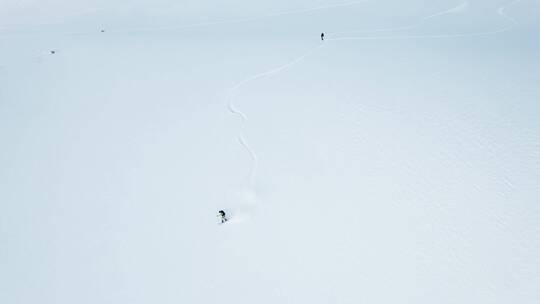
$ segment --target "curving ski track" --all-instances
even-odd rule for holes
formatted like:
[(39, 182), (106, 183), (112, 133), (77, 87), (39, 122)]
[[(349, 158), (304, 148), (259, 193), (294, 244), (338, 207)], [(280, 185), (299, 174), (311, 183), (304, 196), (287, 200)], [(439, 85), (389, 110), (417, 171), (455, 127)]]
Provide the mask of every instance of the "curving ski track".
[(252, 160), (252, 166), (249, 175), (249, 186), (254, 187), (256, 183), (256, 179), (258, 164), (259, 160), (255, 151), (250, 146), (244, 134), (245, 127), (248, 119), (247, 115), (234, 106), (234, 93), (243, 86), (258, 79), (280, 73), (280, 72), (297, 64), (310, 55), (318, 49), (324, 46), (324, 43), (312, 48), (290, 61), (278, 67), (253, 75), (242, 80), (229, 89), (227, 106), (230, 113), (239, 117), (241, 121), (241, 131), (237, 138), (239, 142), (249, 154)]
[[(256, 185), (257, 171), (259, 163), (259, 159), (256, 153), (247, 140), (245, 134), (245, 130), (248, 120), (248, 116), (234, 105), (234, 95), (239, 89), (253, 81), (269, 76), (277, 74), (288, 68), (293, 66), (301, 61), (318, 49), (325, 45), (324, 43), (310, 49), (301, 55), (290, 61), (280, 66), (248, 77), (240, 81), (228, 90), (227, 108), (230, 113), (239, 117), (241, 122), (240, 132), (237, 138), (238, 142), (246, 151), (249, 155), (252, 163), (249, 175), (249, 187), (253, 189)], [(507, 31), (518, 25), (517, 21), (509, 16), (505, 12), (506, 8), (515, 4), (521, 0), (515, 0), (502, 6), (497, 9), (497, 14), (508, 21), (511, 24), (498, 30), (470, 33), (454, 34), (432, 35), (412, 35), (390, 36), (385, 37), (377, 36), (343, 37), (329, 38), (325, 41), (356, 40), (372, 40), (405, 39), (434, 39), (460, 37), (468, 37), (494, 34)], [(457, 6), (432, 14), (423, 18), (417, 23), (412, 25), (393, 28), (380, 29), (364, 31), (345, 32), (340, 33), (383, 32), (396, 31), (413, 29), (419, 27), (427, 20), (449, 14), (458, 13), (463, 11), (469, 6), (469, 2), (464, 2)], [(297, 11), (292, 11), (264, 16), (264, 18), (274, 16), (312, 11), (327, 8), (350, 5), (358, 3), (359, 2), (349, 2), (351, 3), (332, 6), (327, 6)], [(253, 18), (244, 20), (240, 22), (253, 20), (261, 18)], [(327, 34), (334, 35), (341, 34), (336, 32), (333, 33), (329, 32)]]
[[(468, 8), (470, 2), (466, 1), (454, 7), (437, 12), (422, 18), (417, 22), (413, 24), (404, 26), (378, 29), (335, 32), (326, 32), (326, 41), (365, 40), (386, 40), (409, 39), (433, 39), (467, 37), (496, 34), (508, 31), (518, 25), (517, 21), (505, 13), (507, 8), (521, 1), (519, 0), (514, 0), (500, 7), (496, 11), (498, 15), (507, 20), (509, 24), (500, 29), (490, 31), (452, 34), (428, 35), (361, 36), (351, 36), (339, 37), (339, 35), (368, 33), (389, 32), (395, 32), (415, 29), (423, 25), (426, 20), (439, 17), (445, 15), (459, 13)], [(250, 156), (252, 164), (249, 174), (249, 185), (252, 189), (256, 183), (259, 160), (257, 154), (251, 146), (245, 135), (245, 130), (248, 120), (248, 116), (234, 105), (234, 99), (235, 93), (244, 86), (253, 81), (269, 76), (277, 74), (297, 64), (317, 50), (326, 44), (321, 44), (309, 49), (301, 55), (282, 65), (260, 73), (247, 77), (228, 89), (227, 106), (229, 113), (239, 117), (241, 124), (240, 130), (237, 140)], [(187, 30), (200, 27), (231, 24), (243, 23), (267, 19), (280, 16), (300, 14), (316, 11), (347, 7), (367, 2), (367, 0), (361, 0), (359, 1), (351, 1), (328, 5), (321, 5), (309, 8), (290, 10), (251, 17), (233, 19), (218, 21), (202, 22), (179, 26), (151, 28), (133, 28), (125, 30), (108, 30), (108, 32), (115, 33), (178, 30)], [(93, 34), (95, 32), (75, 32), (70, 35)]]
[[(513, 18), (507, 15), (505, 11), (508, 7), (512, 6), (521, 1), (522, 0), (515, 0), (502, 6), (497, 9), (497, 14), (508, 21), (510, 24), (502, 28), (497, 30), (479, 32), (433, 35), (409, 35), (387, 36), (370, 36), (348, 37), (327, 38), (328, 41), (352, 40), (386, 40), (409, 39), (430, 39), (453, 38), (458, 38), (479, 36), (490, 35), (505, 32), (510, 30), (517, 26), (518, 22)], [(462, 9), (463, 4), (455, 8), (423, 18), (425, 20), (447, 14), (456, 12)], [(394, 28), (394, 30), (411, 29), (418, 27), (421, 23), (416, 25), (398, 28)], [(384, 29), (378, 31), (394, 31), (391, 29)]]
[[(301, 14), (315, 11), (346, 7), (368, 2), (368, 0), (360, 0), (358, 1), (351, 1), (327, 5), (321, 5), (319, 6), (301, 9), (288, 10), (279, 12), (266, 14), (253, 17), (248, 17), (217, 21), (199, 22), (186, 25), (162, 27), (153, 27), (135, 28), (123, 30), (108, 30), (109, 33), (121, 33), (144, 32), (162, 31), (185, 30), (202, 27), (219, 25), (223, 25), (243, 23), (257, 21), (281, 16)], [(80, 35), (93, 34), (96, 32), (75, 32), (70, 35)]]
[[(326, 34), (331, 35), (351, 34), (360, 33), (368, 33), (387, 32), (409, 30), (414, 29), (419, 27), (427, 20), (437, 17), (445, 15), (459, 12), (463, 10), (468, 7), (469, 3), (464, 1), (463, 3), (455, 7), (438, 12), (422, 18), (420, 21), (410, 25), (395, 27), (375, 29), (358, 30), (352, 31), (333, 32), (329, 32)], [(326, 40), (332, 40), (331, 38)]]

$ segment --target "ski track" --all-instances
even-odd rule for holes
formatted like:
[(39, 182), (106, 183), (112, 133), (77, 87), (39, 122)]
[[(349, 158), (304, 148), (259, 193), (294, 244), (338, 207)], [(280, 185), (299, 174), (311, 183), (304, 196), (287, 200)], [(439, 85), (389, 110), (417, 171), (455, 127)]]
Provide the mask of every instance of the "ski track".
[(249, 154), (252, 160), (252, 166), (249, 175), (249, 185), (251, 188), (255, 187), (257, 171), (259, 160), (257, 154), (251, 147), (245, 137), (245, 129), (248, 119), (247, 115), (234, 106), (234, 95), (242, 87), (251, 82), (265, 77), (277, 74), (297, 64), (317, 50), (323, 47), (323, 43), (312, 48), (290, 61), (278, 67), (248, 77), (240, 81), (235, 85), (229, 89), (227, 106), (230, 113), (240, 117), (241, 123), (241, 128), (240, 133), (237, 138), (239, 142)]
[[(257, 171), (259, 162), (259, 158), (254, 150), (249, 144), (245, 135), (245, 130), (248, 119), (247, 115), (237, 108), (234, 104), (234, 94), (245, 85), (258, 79), (279, 73), (284, 70), (293, 66), (304, 59), (316, 50), (324, 46), (324, 43), (308, 50), (300, 56), (285, 64), (275, 68), (250, 76), (240, 81), (235, 85), (229, 89), (227, 106), (230, 113), (239, 117), (241, 122), (241, 129), (237, 139), (240, 144), (249, 154), (252, 162), (252, 166), (249, 175), (249, 187), (254, 188), (256, 184)], [(323, 6), (315, 8), (291, 11), (275, 14), (266, 15), (262, 18), (270, 17), (288, 14), (294, 14), (341, 6), (347, 6), (359, 3), (360, 2), (349, 2), (344, 4), (329, 6)], [(421, 23), (412, 26), (402, 27), (399, 29), (412, 28), (417, 27), (425, 20), (439, 16), (452, 13), (460, 10), (468, 5), (468, 2), (465, 2), (456, 7), (439, 12), (423, 18)], [(248, 20), (245, 19), (238, 22), (262, 19), (261, 18), (251, 18)], [(390, 31), (394, 29), (383, 29), (375, 31)], [(207, 23), (203, 25), (211, 25)], [(219, 23), (211, 23), (215, 25)], [(333, 39), (325, 39), (329, 41)], [(198, 24), (194, 26), (201, 26)]]
[[(411, 35), (389, 36), (368, 36), (350, 37), (346, 37), (328, 38), (327, 41), (355, 40), (386, 40), (409, 39), (431, 39), (454, 38), (458, 38), (480, 36), (490, 35), (505, 32), (510, 30), (517, 26), (518, 22), (513, 18), (509, 16), (505, 13), (506, 8), (511, 7), (522, 0), (515, 0), (502, 6), (497, 9), (497, 14), (508, 21), (510, 24), (500, 29), (496, 30), (479, 32), (465, 33), (452, 34), (430, 35)], [(424, 18), (423, 20), (437, 16), (441, 16), (443, 14), (439, 13)], [(454, 11), (452, 9), (445, 12), (446, 15), (450, 11)]]
[[(418, 28), (427, 20), (449, 14), (460, 13), (469, 6), (469, 2), (465, 1), (458, 6), (435, 13), (422, 18), (419, 22), (406, 26), (368, 30), (362, 30), (342, 32), (326, 32), (327, 36), (325, 42), (309, 49), (298, 57), (278, 67), (247, 77), (228, 89), (227, 106), (229, 113), (239, 117), (241, 122), (240, 130), (237, 139), (239, 143), (249, 155), (252, 163), (249, 175), (247, 191), (254, 192), (256, 182), (259, 159), (254, 149), (250, 146), (245, 134), (248, 116), (234, 105), (234, 95), (244, 86), (256, 80), (278, 74), (285, 70), (290, 68), (297, 64), (331, 41), (360, 40), (386, 40), (409, 39), (432, 39), (470, 37), (488, 35), (506, 32), (517, 26), (519, 22), (506, 14), (506, 9), (522, 0), (514, 0), (498, 8), (496, 13), (509, 22), (509, 25), (497, 30), (467, 33), (431, 35), (406, 35), (384, 36), (366, 36), (338, 37), (332, 38), (333, 35), (364, 33), (388, 32), (408, 30)], [(367, 2), (367, 0), (352, 1), (329, 5), (324, 5), (308, 8), (291, 10), (257, 16), (219, 21), (203, 22), (180, 26), (149, 28), (134, 28), (126, 30), (107, 30), (108, 33), (124, 33), (181, 30), (187, 30), (200, 27), (233, 24), (257, 21), (281, 16), (301, 14), (315, 11), (347, 7)], [(97, 33), (96, 32), (72, 32), (67, 35), (84, 35)], [(244, 221), (253, 212), (245, 211), (239, 222)], [(505, 180), (508, 187), (513, 190), (514, 186), (509, 180)]]
[[(219, 21), (198, 22), (191, 24), (178, 26), (160, 27), (153, 27), (136, 28), (125, 30), (108, 30), (109, 33), (122, 33), (143, 32), (162, 31), (185, 30), (201, 27), (220, 25), (236, 24), (257, 21), (277, 17), (289, 15), (294, 15), (323, 10), (346, 7), (368, 2), (368, 0), (362, 0), (358, 1), (350, 1), (341, 3), (326, 5), (322, 5), (308, 8), (291, 10), (261, 15), (253, 17), (247, 17), (227, 20)], [(78, 35), (95, 34), (95, 32), (74, 32), (69, 35)]]
[[(162, 31), (187, 30), (202, 27), (220, 25), (234, 24), (250, 22), (267, 19), (275, 17), (300, 14), (322, 10), (346, 7), (368, 2), (370, 0), (360, 0), (356, 1), (351, 1), (327, 5), (323, 5), (307, 8), (290, 10), (279, 12), (266, 14), (254, 17), (248, 17), (218, 21), (199, 22), (186, 25), (163, 27), (150, 27), (134, 28), (123, 30), (117, 30), (111, 29), (107, 30), (107, 33), (112, 33), (119, 34), (124, 33), (145, 32)], [(86, 35), (95, 34), (98, 30), (94, 31), (90, 31), (66, 33), (66, 35)], [(76, 15), (81, 15), (94, 13), (97, 11), (102, 11), (102, 8), (98, 8), (83, 12)], [(39, 24), (39, 26), (56, 25), (61, 23), (47, 23), (45, 24)], [(7, 30), (10, 28), (0, 28), (0, 30)]]
[[(367, 33), (386, 32), (407, 30), (414, 29), (419, 27), (427, 20), (437, 17), (449, 14), (461, 12), (463, 10), (468, 7), (469, 3), (465, 2), (453, 8), (444, 10), (430, 15), (422, 18), (420, 22), (405, 26), (385, 28), (378, 29), (364, 30), (347, 31), (339, 32), (328, 32), (329, 35), (352, 34), (357, 33)], [(327, 39), (330, 40), (332, 39)]]
[(267, 14), (259, 16), (242, 18), (222, 21), (206, 22), (196, 23), (184, 26), (169, 27), (142, 29), (138, 31), (173, 30), (181, 30), (207, 26), (220, 25), (232, 24), (249, 22), (267, 19), (270, 18), (282, 16), (289, 15), (301, 14), (314, 11), (331, 9), (335, 8), (346, 7), (358, 4), (367, 2), (367, 0), (362, 1), (353, 1), (329, 5), (326, 5), (303, 9), (299, 9), (280, 12)]
[[(64, 16), (65, 19), (73, 19), (91, 15), (96, 13), (97, 12), (102, 12), (106, 10), (103, 8), (91, 8), (93, 9), (82, 10), (84, 11), (71, 12), (71, 13)], [(60, 25), (64, 23), (62, 22), (57, 21), (59, 22), (43, 22), (31, 24), (30, 23), (30, 27), (40, 27), (49, 26)], [(23, 24), (19, 24), (13, 23), (15, 24), (9, 24), (6, 26), (0, 27), (0, 31), (7, 31), (12, 30), (18, 26), (24, 26)]]
[(466, 1), (453, 8), (437, 13), (431, 15), (424, 18), (424, 20), (425, 20), (449, 14), (453, 14), (462, 12), (468, 8), (470, 2)]
[[(319, 45), (310, 49), (298, 57), (278, 67), (248, 77), (240, 81), (229, 89), (227, 106), (230, 113), (239, 117), (241, 122), (241, 126), (240, 133), (237, 138), (241, 146), (247, 151), (250, 156), (252, 163), (249, 175), (249, 187), (254, 191), (256, 183), (258, 164), (259, 166), (259, 159), (255, 151), (249, 144), (245, 135), (245, 130), (248, 119), (247, 115), (236, 107), (234, 103), (234, 95), (239, 89), (253, 81), (269, 76), (277, 74), (288, 68), (292, 67), (310, 55), (316, 50), (324, 46), (324, 44)], [(342, 37), (326, 39), (327, 41), (350, 40), (369, 40), (392, 39), (433, 38), (467, 37), (474, 36), (493, 34), (507, 31), (519, 24), (514, 19), (505, 14), (505, 9), (521, 0), (516, 0), (498, 8), (497, 13), (502, 17), (510, 22), (511, 24), (499, 30), (485, 32), (443, 35), (412, 35), (384, 37)], [(417, 28), (422, 25), (424, 21), (445, 15), (460, 12), (467, 8), (470, 3), (464, 2), (457, 6), (422, 18), (421, 21), (413, 25), (396, 28), (381, 29), (368, 31), (369, 32), (378, 32), (393, 31)], [(293, 14), (328, 8), (337, 6), (325, 6), (316, 8), (298, 11), (292, 11), (275, 14), (270, 14), (263, 17), (246, 19), (239, 21), (231, 21), (234, 22), (243, 22), (287, 14)], [(327, 33), (333, 35), (338, 33)], [(212, 23), (216, 25), (221, 23)], [(344, 4), (339, 6), (346, 6)]]

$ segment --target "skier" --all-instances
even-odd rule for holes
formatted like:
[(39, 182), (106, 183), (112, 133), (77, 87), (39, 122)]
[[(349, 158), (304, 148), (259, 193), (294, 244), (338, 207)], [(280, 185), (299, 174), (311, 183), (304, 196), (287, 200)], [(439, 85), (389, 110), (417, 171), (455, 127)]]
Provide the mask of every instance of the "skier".
[(322, 32), (320, 36), (321, 36), (321, 40), (324, 41), (324, 32)]
[(221, 209), (218, 213), (220, 214), (217, 216), (221, 218), (221, 223), (223, 223), (227, 221), (228, 219), (227, 220), (226, 215), (224, 211), (222, 210)]

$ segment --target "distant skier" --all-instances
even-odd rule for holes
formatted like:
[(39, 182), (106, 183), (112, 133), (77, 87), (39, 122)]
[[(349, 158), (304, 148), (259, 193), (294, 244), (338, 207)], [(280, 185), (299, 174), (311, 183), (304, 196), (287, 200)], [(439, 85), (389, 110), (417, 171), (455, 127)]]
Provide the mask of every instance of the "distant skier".
[(324, 41), (324, 35), (325, 37), (324, 31), (323, 34), (322, 32), (320, 36), (322, 41)]
[(223, 223), (227, 221), (228, 219), (227, 220), (226, 215), (224, 211), (222, 210), (221, 210), (217, 213), (219, 213), (218, 217), (220, 217), (221, 221), (221, 223)]

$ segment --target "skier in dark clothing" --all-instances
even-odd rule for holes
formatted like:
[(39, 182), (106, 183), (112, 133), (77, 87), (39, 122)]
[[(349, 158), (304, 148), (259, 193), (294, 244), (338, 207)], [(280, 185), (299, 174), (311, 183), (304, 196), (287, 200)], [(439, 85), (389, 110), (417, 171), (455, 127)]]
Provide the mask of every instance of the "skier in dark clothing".
[(218, 213), (220, 214), (217, 216), (221, 218), (221, 223), (223, 223), (227, 221), (228, 219), (227, 220), (226, 215), (224, 211), (222, 210), (221, 209)]
[(324, 41), (324, 33), (325, 32), (321, 33), (320, 37), (321, 35), (321, 40)]

